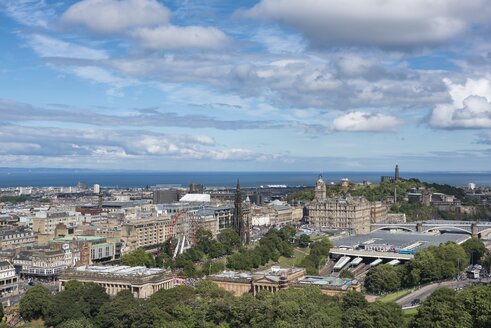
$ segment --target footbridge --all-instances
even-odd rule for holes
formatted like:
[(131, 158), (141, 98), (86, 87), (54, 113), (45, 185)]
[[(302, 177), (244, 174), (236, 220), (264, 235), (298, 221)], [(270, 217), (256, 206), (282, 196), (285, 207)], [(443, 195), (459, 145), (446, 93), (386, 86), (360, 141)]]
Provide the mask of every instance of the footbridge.
[(463, 233), (471, 235), (479, 238), (491, 235), (491, 222), (467, 221), (437, 220), (430, 220), (426, 221), (418, 221), (402, 223), (371, 223), (371, 231), (390, 230), (400, 230), (412, 232), (431, 232), (438, 231), (442, 232)]

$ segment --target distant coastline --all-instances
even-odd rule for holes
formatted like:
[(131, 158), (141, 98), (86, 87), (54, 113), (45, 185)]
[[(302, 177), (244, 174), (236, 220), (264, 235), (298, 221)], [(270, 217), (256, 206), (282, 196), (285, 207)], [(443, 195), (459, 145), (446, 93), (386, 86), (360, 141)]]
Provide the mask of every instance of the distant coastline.
[[(149, 171), (119, 170), (69, 169), (35, 168), (31, 169), (23, 168), (0, 168), (0, 187), (4, 188), (9, 187), (31, 186), (35, 187), (58, 186), (74, 186), (79, 181), (83, 181), (90, 185), (96, 183), (106, 187), (142, 187), (163, 184), (176, 184), (185, 187), (190, 183), (200, 183), (210, 187), (233, 187), (239, 177), (242, 187), (257, 187), (269, 185), (282, 184), (289, 186), (312, 186), (320, 172), (233, 172), (227, 171), (219, 172)], [(416, 178), (426, 182), (433, 183), (447, 184), (455, 186), (465, 186), (470, 182), (476, 183), (477, 186), (491, 186), (491, 172), (407, 172), (401, 171), (401, 176), (405, 178)], [(343, 178), (347, 178), (355, 182), (369, 181), (373, 183), (379, 183), (381, 175), (392, 175), (392, 172), (327, 172), (322, 173), (327, 182), (336, 182)]]

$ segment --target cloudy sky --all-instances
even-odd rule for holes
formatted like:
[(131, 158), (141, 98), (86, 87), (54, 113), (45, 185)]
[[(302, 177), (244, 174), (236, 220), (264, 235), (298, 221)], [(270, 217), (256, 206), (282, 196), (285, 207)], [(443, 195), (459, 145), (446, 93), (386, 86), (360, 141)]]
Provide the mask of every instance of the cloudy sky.
[(404, 171), (489, 171), (491, 162), (491, 9), (487, 0), (255, 0), (182, 0), (168, 1), (146, 0), (0, 0), (0, 167), (59, 167), (158, 170), (230, 170), (389, 171), (397, 161)]

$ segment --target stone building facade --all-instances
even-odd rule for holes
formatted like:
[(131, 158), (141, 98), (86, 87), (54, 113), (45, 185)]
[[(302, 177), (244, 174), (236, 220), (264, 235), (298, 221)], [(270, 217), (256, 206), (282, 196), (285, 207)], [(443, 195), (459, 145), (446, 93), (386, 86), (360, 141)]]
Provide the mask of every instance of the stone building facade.
[(125, 246), (125, 251), (130, 251), (140, 247), (148, 247), (164, 243), (170, 237), (169, 233), (173, 226), (173, 222), (171, 217), (167, 215), (154, 217), (142, 219), (132, 220), (124, 224), (121, 231), (121, 238)]
[(334, 277), (306, 276), (306, 272), (304, 268), (282, 268), (273, 266), (271, 268), (254, 272), (245, 272), (225, 271), (219, 274), (209, 276), (208, 278), (222, 288), (232, 293), (236, 296), (240, 296), (244, 294), (251, 293), (255, 295), (262, 291), (266, 291), (271, 293), (275, 293), (282, 289), (291, 288), (302, 288), (313, 285), (319, 287), (323, 294), (332, 295), (347, 292), (352, 290), (361, 291), (361, 286), (357, 280), (345, 279)]
[(291, 268), (285, 269), (273, 266), (271, 268), (254, 272), (245, 272), (225, 271), (219, 274), (214, 275), (207, 277), (219, 286), (232, 293), (236, 296), (240, 296), (247, 293), (251, 293), (255, 295), (263, 290), (274, 293), (282, 289), (287, 288), (302, 277), (304, 277), (306, 272), (304, 268)]
[(14, 266), (10, 262), (6, 261), (0, 261), (0, 291), (2, 295), (7, 294), (18, 293), (18, 277), (16, 274)]
[(309, 223), (320, 228), (335, 229), (342, 229), (354, 233), (362, 234), (370, 232), (370, 223), (380, 222), (386, 219), (388, 208), (383, 202), (370, 202), (363, 197), (327, 197), (326, 185), (321, 175), (316, 183), (314, 200), (307, 206), (309, 214)]
[(367, 233), (370, 231), (371, 213), (371, 204), (363, 197), (338, 197), (334, 198), (329, 198), (321, 200), (314, 199), (308, 206), (309, 214), (309, 223), (321, 228), (334, 229), (340, 229), (347, 230), (354, 233)]
[(114, 297), (119, 292), (123, 290), (129, 290), (133, 294), (135, 298), (148, 298), (156, 292), (162, 289), (169, 289), (174, 287), (174, 277), (165, 270), (153, 268), (149, 269), (145, 267), (113, 266), (84, 266), (65, 271), (59, 278), (59, 290), (63, 290), (66, 283), (71, 280), (77, 280), (83, 282), (93, 282), (105, 288), (107, 294)]
[(24, 228), (19, 227), (15, 229), (4, 229), (0, 230), (0, 249), (12, 249), (25, 247), (32, 246), (36, 241), (36, 234), (32, 230)]

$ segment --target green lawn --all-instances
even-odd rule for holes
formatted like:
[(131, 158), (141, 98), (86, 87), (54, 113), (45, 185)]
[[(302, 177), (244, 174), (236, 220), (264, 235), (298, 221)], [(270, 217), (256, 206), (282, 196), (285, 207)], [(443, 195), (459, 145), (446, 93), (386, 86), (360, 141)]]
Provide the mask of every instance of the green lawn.
[(395, 301), (411, 293), (412, 289), (404, 289), (406, 290), (402, 290), (389, 294), (383, 296), (378, 298), (377, 300), (386, 303)]
[(418, 311), (418, 308), (410, 308), (412, 309), (407, 309), (403, 310), (404, 315), (407, 316), (411, 316), (415, 315)]
[(322, 239), (327, 236), (319, 235), (321, 236), (311, 236), (310, 239), (311, 242), (317, 241)]
[(309, 250), (309, 248), (295, 248), (293, 255), (291, 258), (284, 257), (282, 256), (279, 258), (277, 262), (269, 261), (268, 265), (266, 266), (273, 265), (277, 265), (283, 268), (285, 268), (298, 267), (299, 265), (308, 254)]
[(409, 309), (403, 310), (404, 318), (404, 327), (409, 327), (411, 322), (413, 318), (417, 313), (418, 312), (418, 308), (413, 308)]

